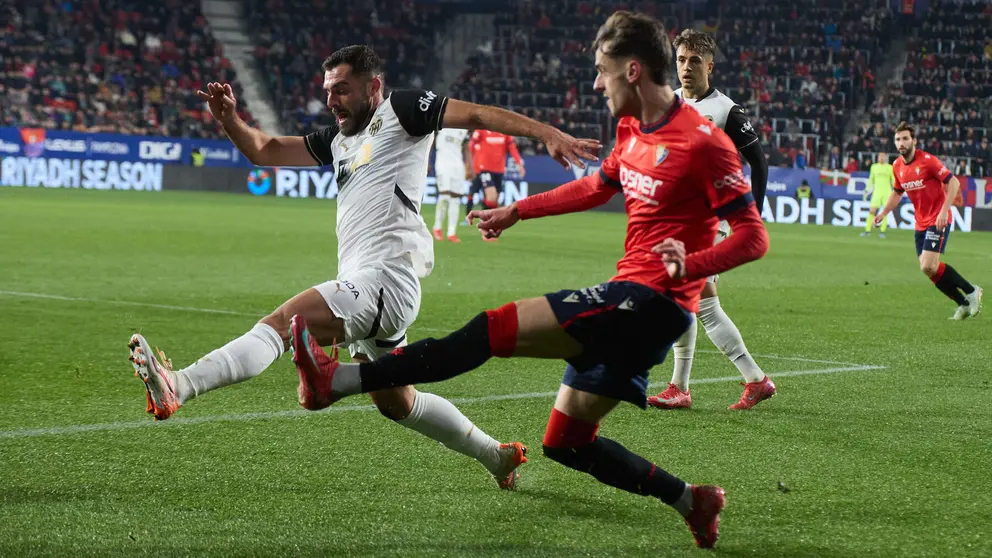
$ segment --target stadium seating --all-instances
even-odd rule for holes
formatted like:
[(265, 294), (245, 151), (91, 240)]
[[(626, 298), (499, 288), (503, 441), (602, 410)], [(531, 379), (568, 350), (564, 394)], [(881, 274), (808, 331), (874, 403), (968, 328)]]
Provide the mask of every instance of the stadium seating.
[[(672, 38), (683, 26), (703, 22), (720, 47), (712, 83), (748, 109), (767, 146), (771, 165), (843, 165), (853, 155), (863, 169), (878, 151), (892, 152), (891, 129), (900, 119), (918, 123), (924, 148), (940, 153), (968, 173), (989, 175), (992, 122), (992, 9), (985, 0), (935, 0), (927, 17), (912, 25), (906, 66), (873, 105), (874, 80), (897, 25), (884, 0), (867, 0), (859, 5), (838, 0), (675, 1), (521, 0), (496, 15), (495, 41), (477, 49), (447, 93), (456, 98), (504, 106), (553, 124), (572, 134), (610, 141), (616, 124), (592, 88), (594, 73), (587, 48), (597, 28), (611, 11), (627, 8), (653, 13), (664, 20)], [(234, 71), (195, 3), (178, 0), (115, 2), (92, 0), (15, 0), (0, 7), (0, 125), (213, 138), (223, 136), (194, 92), (207, 80), (232, 81), (240, 94)], [(338, 46), (356, 43), (371, 44), (385, 59), (388, 86), (431, 87), (438, 65), (436, 38), (454, 9), (415, 0), (242, 0), (256, 47), (256, 54), (286, 132), (300, 135), (332, 122), (325, 109), (319, 67), (322, 59)], [(865, 118), (846, 139), (843, 134), (850, 118), (867, 102)], [(522, 139), (523, 153), (540, 153), (544, 146)], [(252, 120), (242, 99), (243, 118)]]
[[(770, 154), (772, 164), (790, 166), (798, 150), (806, 151), (809, 164), (833, 144), (840, 144), (848, 113), (865, 97), (866, 73), (873, 72), (891, 38), (892, 21), (887, 9), (843, 8), (839, 2), (803, 0), (786, 4), (769, 0), (742, 2), (725, 0), (709, 3), (710, 22), (705, 29), (714, 34), (721, 50), (712, 83), (749, 109), (763, 133), (765, 144), (775, 147)], [(515, 13), (502, 14), (497, 21), (499, 28), (492, 50), (473, 55), (464, 74), (451, 90), (453, 95), (474, 101), (501, 104), (554, 123), (569, 132), (609, 140), (615, 124), (606, 112), (602, 97), (592, 91), (593, 72), (588, 53), (583, 51), (608, 13), (616, 9), (631, 8), (652, 13), (664, 19), (672, 37), (696, 16), (684, 2), (624, 3), (564, 0), (550, 3), (521, 2)], [(524, 144), (526, 151), (541, 147)]]
[[(214, 40), (199, 8), (199, 3), (180, 0), (154, 0), (114, 3), (91, 0), (14, 0), (0, 6), (0, 120), (2, 126), (42, 126), (50, 129), (206, 138), (222, 137), (222, 133), (195, 93), (207, 81), (230, 81), (240, 91), (234, 72), (219, 43)], [(253, 121), (242, 101), (242, 118)]]
[[(476, 102), (498, 104), (550, 123), (572, 134), (609, 141), (616, 123), (607, 112), (603, 97), (593, 91), (594, 71), (588, 47), (598, 28), (612, 10), (629, 8), (653, 14), (664, 19), (672, 35), (690, 18), (684, 2), (636, 2), (629, 4), (617, 2), (559, 0), (551, 2), (517, 2), (514, 11), (497, 15), (496, 39), (491, 47), (473, 54), (460, 78), (452, 85), (450, 93), (453, 97)], [(544, 147), (526, 140), (520, 140), (521, 148), (524, 153), (538, 153)]]
[(919, 35), (909, 42), (907, 61), (900, 80), (891, 82), (889, 93), (870, 111), (868, 120), (849, 142), (848, 151), (856, 154), (865, 164), (878, 152), (894, 153), (890, 138), (895, 125), (903, 120), (916, 125), (922, 148), (941, 155), (948, 166), (961, 174), (989, 177), (992, 158), (992, 37), (992, 6), (985, 1), (966, 1), (934, 3), (919, 29)]
[(715, 36), (724, 56), (716, 65), (714, 83), (752, 113), (770, 150), (771, 164), (786, 167), (800, 151), (807, 155), (807, 164), (825, 161), (831, 147), (842, 143), (844, 128), (851, 112), (872, 94), (874, 74), (892, 38), (893, 22), (890, 12), (876, 2), (861, 4), (834, 1), (802, 0), (786, 3), (770, 0), (743, 2), (722, 0), (719, 7), (719, 20), (714, 19)]
[(250, 32), (258, 45), (255, 55), (262, 65), (279, 114), (289, 134), (303, 134), (331, 123), (332, 119), (324, 109), (325, 95), (322, 90), (321, 63), (334, 49), (351, 44), (369, 44), (384, 60), (387, 86), (425, 87), (425, 77), (434, 61), (434, 29), (444, 23), (438, 6), (421, 4), (400, 0), (383, 0), (360, 2), (340, 0), (245, 0)]

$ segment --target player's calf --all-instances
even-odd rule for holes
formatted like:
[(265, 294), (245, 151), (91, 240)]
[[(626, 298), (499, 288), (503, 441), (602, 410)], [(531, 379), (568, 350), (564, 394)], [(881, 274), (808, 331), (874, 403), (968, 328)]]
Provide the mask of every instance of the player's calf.
[(552, 412), (544, 437), (543, 448), (546, 457), (575, 470), (589, 474), (604, 484), (638, 495), (655, 497), (676, 509), (687, 522), (698, 546), (708, 549), (714, 545), (718, 536), (719, 513), (724, 504), (723, 490), (718, 487), (695, 487), (672, 475), (614, 441), (597, 435), (598, 425), (569, 416), (556, 408)]

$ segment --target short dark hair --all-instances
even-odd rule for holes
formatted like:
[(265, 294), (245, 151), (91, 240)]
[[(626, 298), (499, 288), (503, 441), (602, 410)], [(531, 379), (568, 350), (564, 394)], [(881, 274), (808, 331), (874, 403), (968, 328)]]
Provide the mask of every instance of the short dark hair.
[(382, 74), (382, 61), (372, 48), (365, 45), (350, 45), (342, 48), (336, 51), (326, 58), (322, 65), (322, 70), (326, 72), (342, 64), (348, 64), (351, 68), (353, 74), (372, 76)]
[(904, 131), (908, 131), (911, 138), (915, 139), (915, 129), (906, 122), (904, 121), (899, 123), (895, 130), (896, 134)]
[(688, 50), (699, 54), (713, 56), (716, 50), (716, 42), (710, 35), (694, 29), (688, 28), (680, 33), (674, 41), (673, 46), (676, 50), (683, 45)]
[(600, 50), (605, 54), (615, 57), (635, 57), (647, 66), (650, 79), (661, 86), (667, 84), (672, 62), (672, 54), (671, 45), (662, 22), (648, 15), (626, 11), (617, 11), (611, 15), (598, 31), (593, 46), (594, 50)]

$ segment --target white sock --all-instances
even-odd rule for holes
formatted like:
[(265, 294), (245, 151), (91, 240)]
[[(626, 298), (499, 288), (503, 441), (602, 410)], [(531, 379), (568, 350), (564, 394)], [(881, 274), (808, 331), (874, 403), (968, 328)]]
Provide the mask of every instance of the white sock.
[(436, 395), (418, 391), (415, 396), (413, 407), (409, 415), (398, 423), (433, 439), (439, 442), (448, 448), (478, 460), (490, 472), (498, 472), (503, 462), (498, 451), (499, 443), (477, 427), (451, 403), (445, 399)]
[(683, 517), (687, 517), (691, 511), (693, 503), (692, 491), (691, 490), (692, 486), (687, 482), (682, 496), (671, 506), (678, 511)]
[(460, 214), (461, 199), (457, 196), (453, 196), (449, 198), (448, 221), (448, 236), (452, 236), (456, 235), (458, 221)]
[(360, 363), (339, 363), (338, 367), (335, 371), (332, 380), (331, 390), (338, 395), (353, 395), (362, 393), (362, 389), (360, 371)]
[(689, 327), (686, 331), (676, 342), (673, 346), (674, 368), (671, 383), (675, 385), (684, 391), (688, 391), (688, 387), (697, 336), (697, 324), (694, 315), (693, 319)]
[(190, 366), (177, 372), (177, 396), (180, 403), (214, 389), (244, 381), (258, 375), (282, 355), (284, 348), (284, 342), (278, 333), (267, 324), (258, 323), (250, 331), (219, 349), (213, 351)]
[(763, 381), (764, 373), (748, 353), (738, 328), (727, 315), (720, 306), (719, 297), (711, 297), (700, 301), (698, 316), (704, 327), (709, 338), (719, 350), (724, 353), (738, 369), (748, 383)]
[(445, 194), (441, 194), (437, 200), (433, 230), (441, 230), (444, 219), (446, 208), (447, 210), (448, 204), (449, 196)]

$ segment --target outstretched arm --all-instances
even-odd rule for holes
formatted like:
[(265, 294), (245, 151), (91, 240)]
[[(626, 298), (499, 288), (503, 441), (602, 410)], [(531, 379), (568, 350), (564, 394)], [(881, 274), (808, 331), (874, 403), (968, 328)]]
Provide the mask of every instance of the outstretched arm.
[(467, 102), (449, 99), (445, 108), (442, 128), (484, 129), (498, 132), (512, 136), (528, 137), (544, 143), (550, 155), (566, 168), (571, 164), (585, 169), (585, 161), (598, 161), (597, 154), (601, 147), (600, 141), (589, 139), (577, 139), (553, 127), (530, 118), (498, 107), (479, 105)]
[(471, 223), (476, 218), (480, 219), (478, 226), (485, 238), (496, 238), (505, 230), (521, 220), (583, 211), (597, 207), (605, 203), (621, 190), (605, 181), (599, 174), (568, 182), (550, 191), (525, 198), (508, 206), (494, 209), (473, 211), (467, 216)]
[(212, 115), (220, 122), (225, 132), (232, 142), (247, 159), (255, 165), (266, 166), (314, 166), (318, 164), (330, 164), (331, 160), (323, 161), (314, 156), (307, 144), (305, 138), (300, 136), (285, 136), (273, 137), (260, 130), (251, 127), (238, 116), (236, 110), (236, 101), (230, 84), (208, 83), (207, 92), (198, 91), (198, 96), (207, 102)]

